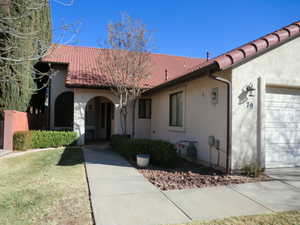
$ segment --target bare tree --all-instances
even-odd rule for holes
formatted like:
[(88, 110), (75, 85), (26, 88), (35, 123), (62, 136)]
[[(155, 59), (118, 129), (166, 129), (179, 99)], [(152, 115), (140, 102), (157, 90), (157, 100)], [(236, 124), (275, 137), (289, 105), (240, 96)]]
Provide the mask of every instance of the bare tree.
[(101, 50), (98, 61), (101, 73), (105, 78), (106, 85), (110, 87), (115, 96), (117, 96), (119, 100), (120, 119), (123, 134), (127, 134), (127, 117), (128, 107), (132, 106), (132, 127), (131, 138), (135, 137), (135, 110), (137, 101), (144, 89), (147, 88), (147, 79), (150, 75), (148, 71), (150, 63), (150, 34), (146, 28), (146, 26), (139, 21), (126, 14), (122, 14), (121, 20), (117, 22), (112, 22), (108, 24), (108, 36), (105, 44), (106, 48)]

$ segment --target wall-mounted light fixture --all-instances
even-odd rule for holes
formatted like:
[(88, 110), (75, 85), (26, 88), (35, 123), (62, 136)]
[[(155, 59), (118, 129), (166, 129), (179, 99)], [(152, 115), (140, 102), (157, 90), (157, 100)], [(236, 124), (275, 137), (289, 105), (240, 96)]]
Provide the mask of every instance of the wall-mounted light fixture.
[(254, 88), (252, 83), (250, 83), (250, 84), (246, 86), (246, 92), (247, 92), (249, 97), (254, 97), (254, 93), (253, 93), (255, 90), (255, 88)]
[(219, 89), (216, 87), (217, 88), (212, 88), (211, 93), (211, 102), (214, 104), (218, 104)]

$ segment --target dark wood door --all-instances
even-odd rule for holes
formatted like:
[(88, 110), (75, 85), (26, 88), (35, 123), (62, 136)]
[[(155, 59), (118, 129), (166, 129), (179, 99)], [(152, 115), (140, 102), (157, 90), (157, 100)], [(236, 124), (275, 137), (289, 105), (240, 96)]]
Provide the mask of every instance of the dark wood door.
[(106, 139), (109, 140), (111, 136), (111, 129), (112, 113), (113, 113), (112, 110), (112, 105), (111, 103), (107, 103), (107, 108), (106, 106), (107, 113), (106, 120), (107, 118), (106, 125)]

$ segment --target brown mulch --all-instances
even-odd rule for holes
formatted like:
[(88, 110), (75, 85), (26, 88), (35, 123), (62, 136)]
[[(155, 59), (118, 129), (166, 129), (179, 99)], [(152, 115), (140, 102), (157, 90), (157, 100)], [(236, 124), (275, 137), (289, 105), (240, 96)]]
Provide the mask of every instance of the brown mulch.
[(247, 176), (239, 175), (228, 175), (216, 170), (212, 168), (206, 167), (181, 159), (174, 169), (170, 169), (151, 166), (144, 168), (137, 168), (140, 173), (145, 177), (153, 184), (157, 187), (162, 190), (187, 189), (209, 187), (214, 186), (245, 183), (263, 181), (270, 180), (272, 179), (263, 174), (256, 178)]

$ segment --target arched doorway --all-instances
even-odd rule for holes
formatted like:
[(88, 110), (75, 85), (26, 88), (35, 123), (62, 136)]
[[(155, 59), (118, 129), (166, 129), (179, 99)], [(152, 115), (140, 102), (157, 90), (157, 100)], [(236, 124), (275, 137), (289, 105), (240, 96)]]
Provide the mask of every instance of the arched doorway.
[(54, 116), (54, 126), (56, 129), (69, 130), (73, 130), (74, 106), (74, 96), (73, 92), (64, 92), (57, 97), (55, 101)]
[(85, 143), (89, 143), (94, 142), (105, 140), (109, 140), (112, 134), (112, 130), (114, 126), (114, 104), (108, 99), (104, 97), (95, 97), (88, 101), (85, 110)]

